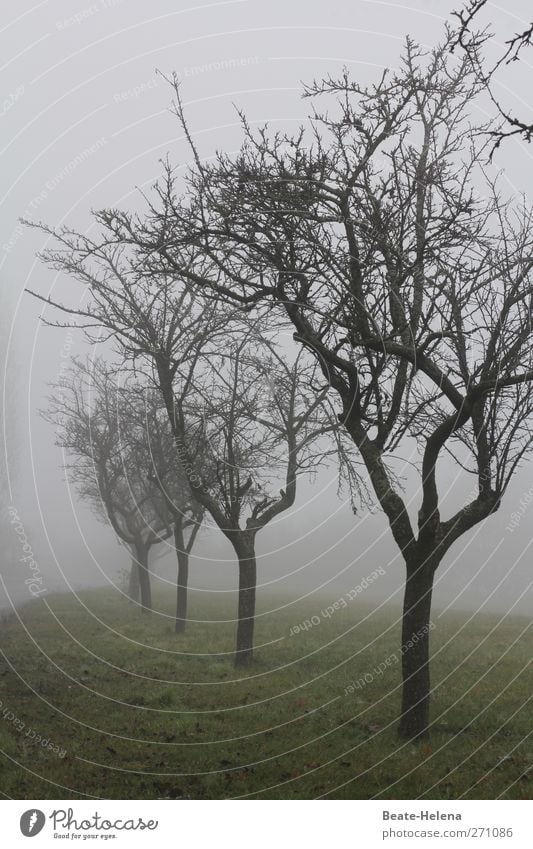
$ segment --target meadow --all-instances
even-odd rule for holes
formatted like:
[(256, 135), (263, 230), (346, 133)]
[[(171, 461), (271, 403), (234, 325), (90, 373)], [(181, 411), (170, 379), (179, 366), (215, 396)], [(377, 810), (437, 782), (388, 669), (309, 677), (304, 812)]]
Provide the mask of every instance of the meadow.
[[(312, 597), (300, 602), (259, 594), (255, 664), (247, 670), (233, 668), (234, 601), (225, 594), (192, 593), (187, 633), (177, 636), (173, 630), (173, 593), (155, 595), (153, 616), (142, 617), (134, 604), (117, 591), (107, 589), (47, 597), (19, 609), (0, 625), (0, 792), (7, 798), (228, 799), (232, 798), (283, 799), (531, 799), (533, 795), (533, 742), (531, 738), (531, 622), (524, 617), (434, 611), (432, 619), (432, 722), (430, 739), (415, 743), (400, 742), (396, 733), (400, 696), (400, 625), (398, 608), (371, 606), (360, 597), (328, 617), (321, 613), (334, 599)], [(295, 628), (308, 619), (313, 626)]]

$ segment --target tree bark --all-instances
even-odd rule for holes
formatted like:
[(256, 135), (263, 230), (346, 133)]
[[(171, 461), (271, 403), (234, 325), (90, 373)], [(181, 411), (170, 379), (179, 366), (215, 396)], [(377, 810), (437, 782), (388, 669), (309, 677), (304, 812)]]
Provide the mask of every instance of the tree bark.
[(177, 596), (175, 630), (176, 633), (183, 633), (186, 627), (187, 615), (188, 593), (189, 555), (186, 549), (185, 544), (182, 521), (178, 518), (174, 524), (174, 534), (175, 546), (178, 564), (177, 583)]
[(142, 543), (135, 544), (135, 555), (138, 567), (141, 604), (141, 609), (143, 614), (148, 614), (152, 612), (152, 600), (150, 574), (148, 568), (148, 562), (149, 546)]
[(399, 727), (399, 733), (402, 738), (413, 740), (425, 737), (428, 733), (430, 697), (429, 637), (431, 626), (430, 618), (433, 583), (436, 566), (434, 562), (419, 557), (407, 562), (407, 575), (405, 588), (402, 624), (402, 646), (401, 644), (403, 682), (401, 715)]
[(257, 581), (255, 549), (254, 540), (244, 537), (233, 543), (238, 557), (239, 569), (238, 619), (236, 645), (235, 667), (243, 667), (248, 666), (253, 662), (255, 613), (256, 601), (256, 585)]
[(131, 565), (129, 579), (129, 583), (128, 594), (131, 600), (135, 602), (139, 601), (140, 590), (139, 569), (135, 554), (131, 560)]

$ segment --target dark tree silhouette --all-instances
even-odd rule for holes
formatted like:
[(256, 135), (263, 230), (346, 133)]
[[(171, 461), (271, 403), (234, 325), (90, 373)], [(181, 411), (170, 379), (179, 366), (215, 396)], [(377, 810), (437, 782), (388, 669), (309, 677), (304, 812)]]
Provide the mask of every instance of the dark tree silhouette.
[(496, 73), (505, 66), (519, 61), (525, 49), (531, 47), (533, 42), (533, 21), (520, 31), (504, 35), (504, 49), (496, 61), (490, 67), (483, 64), (480, 57), (483, 46), (493, 38), (492, 34), (485, 28), (479, 29), (483, 24), (483, 12), (487, 10), (487, 0), (470, 0), (461, 8), (451, 13), (457, 24), (451, 46), (452, 50), (461, 49), (471, 60), (479, 76), (484, 82), (495, 108), (503, 123), (490, 131), (493, 141), (492, 154), (504, 140), (513, 137), (520, 137), (528, 143), (533, 139), (533, 122), (510, 112), (495, 93), (493, 83)]
[[(221, 155), (204, 165), (197, 155), (181, 197), (168, 166), (148, 218), (143, 221), (116, 215), (116, 231), (126, 232), (145, 255), (153, 272), (183, 277), (205, 294), (248, 310), (258, 307), (292, 323), (295, 340), (314, 356), (341, 408), (339, 417), (364, 463), (374, 494), (389, 522), (391, 533), (405, 562), (406, 574), (402, 637), (403, 693), (399, 733), (409, 739), (427, 734), (429, 719), (429, 625), (434, 575), (446, 552), (460, 537), (497, 510), (511, 478), (531, 443), (532, 384), (531, 313), (533, 307), (532, 212), (526, 205), (505, 200), (486, 167), (491, 125), (472, 126), (468, 110), (484, 87), (469, 56), (451, 54), (454, 35), (450, 32), (442, 45), (427, 55), (408, 39), (400, 71), (384, 74), (376, 84), (364, 89), (347, 75), (316, 82), (305, 91), (308, 97), (328, 100), (328, 112), (312, 114), (308, 127), (295, 136), (251, 130), (243, 115), (244, 145), (237, 156)], [(471, 499), (445, 518), (437, 477), (444, 462), (475, 477)], [(409, 514), (408, 501), (398, 483), (398, 455), (410, 456), (414, 446), (420, 459), (417, 489), (420, 499), (417, 518)], [(192, 145), (175, 80), (176, 112)]]
[[(95, 215), (103, 230), (99, 242), (65, 228), (55, 231), (43, 225), (38, 226), (55, 237), (55, 247), (41, 256), (46, 263), (90, 287), (90, 297), (83, 307), (72, 307), (32, 294), (84, 323), (89, 340), (95, 327), (103, 327), (112, 335), (124, 358), (138, 369), (147, 369), (162, 398), (167, 412), (178, 462), (196, 500), (208, 513), (232, 545), (239, 564), (239, 588), (236, 665), (248, 665), (253, 659), (256, 582), (255, 540), (258, 532), (294, 504), (298, 474), (323, 461), (331, 452), (331, 445), (320, 442), (338, 428), (330, 420), (323, 387), (317, 395), (306, 387), (317, 366), (298, 357), (298, 367), (289, 367), (271, 342), (266, 328), (256, 318), (251, 324), (221, 303), (194, 294), (188, 273), (178, 280), (172, 275), (154, 273), (148, 256), (139, 263), (140, 251), (125, 230), (130, 220), (106, 209)], [(206, 440), (218, 441), (220, 454), (213, 462), (199, 468), (197, 460)], [(266, 367), (259, 354), (261, 349), (268, 364), (269, 397), (273, 403), (270, 411), (260, 408), (256, 387), (265, 385)], [(279, 475), (277, 490), (265, 488), (272, 462)], [(194, 248), (190, 260), (200, 281), (201, 260)], [(252, 427), (263, 435), (243, 449)], [(245, 455), (247, 472), (230, 458)], [(219, 370), (213, 366), (222, 351), (227, 351)], [(225, 415), (230, 415), (230, 426), (223, 427)], [(316, 461), (308, 462), (312, 451)]]
[[(121, 395), (121, 420), (126, 422), (127, 440), (135, 449), (139, 468), (151, 485), (156, 487), (169, 514), (172, 518), (174, 541), (178, 564), (175, 631), (180, 634), (186, 629), (188, 601), (189, 559), (203, 521), (205, 510), (194, 498), (188, 479), (184, 474), (176, 453), (175, 445), (166, 410), (163, 405), (160, 393), (150, 385), (134, 383)], [(205, 443), (197, 439), (190, 449), (197, 469), (202, 471), (207, 480), (209, 474)]]
[[(196, 377), (194, 399), (189, 398), (187, 406), (173, 407), (172, 420), (186, 419), (189, 432), (196, 428), (206, 443), (210, 466), (213, 470), (212, 481), (207, 492), (205, 479), (201, 482), (202, 496), (193, 485), (193, 490), (198, 498), (204, 498), (207, 508), (233, 547), (239, 563), (239, 585), (236, 666), (248, 665), (253, 659), (257, 575), (256, 556), (256, 540), (258, 533), (294, 504), (298, 477), (313, 473), (336, 450), (327, 437), (336, 429), (326, 403), (326, 389), (314, 397), (304, 378), (310, 382), (317, 368), (300, 354), (291, 365), (259, 329), (247, 323), (233, 329), (224, 349), (210, 351)], [(177, 437), (181, 439), (182, 428), (176, 426)]]
[[(363, 89), (347, 75), (315, 82), (305, 91), (308, 98), (334, 100), (327, 112), (312, 114), (308, 127), (294, 136), (271, 133), (267, 127), (253, 133), (243, 115), (244, 145), (237, 156), (220, 155), (207, 165), (201, 162), (187, 129), (176, 84), (176, 111), (193, 149), (194, 162), (180, 196), (169, 165), (144, 218), (109, 209), (96, 216), (105, 233), (98, 243), (65, 229), (54, 234), (58, 248), (44, 253), (44, 260), (90, 287), (89, 307), (53, 304), (95, 326), (108, 328), (133, 359), (142, 355), (152, 360), (183, 464), (188, 463), (185, 429), (185, 402), (197, 362), (226, 340), (231, 321), (221, 308), (221, 300), (247, 315), (256, 310), (272, 324), (290, 323), (297, 343), (313, 357), (325, 383), (340, 403), (339, 419), (364, 463), (375, 498), (381, 506), (406, 567), (402, 641), (403, 688), (400, 733), (408, 739), (427, 734), (430, 702), (429, 643), (431, 600), (435, 571), (455, 541), (497, 510), (514, 473), (531, 444), (532, 383), (531, 314), (533, 307), (533, 217), (526, 205), (504, 200), (486, 165), (492, 125), (472, 126), (468, 110), (486, 85), (468, 55), (451, 53), (455, 36), (451, 31), (442, 45), (427, 55), (408, 40), (400, 70)], [(465, 503), (446, 517), (437, 478), (443, 462), (475, 477), (475, 489)], [(419, 512), (414, 517), (399, 482), (398, 455), (410, 456), (417, 447)], [(228, 536), (226, 509), (201, 480), (194, 494)], [(324, 385), (304, 374), (302, 384), (315, 402), (323, 397)], [(186, 322), (186, 343), (176, 327)]]

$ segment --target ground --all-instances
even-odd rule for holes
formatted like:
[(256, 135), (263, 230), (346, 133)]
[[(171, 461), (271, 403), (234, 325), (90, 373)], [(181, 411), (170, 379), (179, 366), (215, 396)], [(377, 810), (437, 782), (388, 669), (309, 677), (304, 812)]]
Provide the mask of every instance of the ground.
[[(454, 799), (533, 798), (533, 743), (531, 739), (531, 642), (526, 618), (434, 612), (432, 623), (432, 727), (429, 741), (401, 744), (396, 735), (400, 688), (400, 629), (397, 608), (367, 606), (358, 597), (328, 617), (320, 612), (333, 600), (311, 597), (295, 605), (287, 599), (261, 596), (256, 635), (256, 663), (248, 670), (235, 670), (232, 663), (234, 624), (230, 620), (235, 600), (221, 594), (194, 593), (190, 607), (191, 622), (185, 635), (175, 636), (172, 621), (173, 593), (155, 597), (156, 613), (147, 618), (117, 590), (97, 590), (75, 596), (53, 595), (24, 607), (0, 626), (0, 790), (4, 797), (20, 799), (95, 798), (146, 799), (255, 798)], [(308, 619), (313, 625), (296, 634), (294, 626)]]

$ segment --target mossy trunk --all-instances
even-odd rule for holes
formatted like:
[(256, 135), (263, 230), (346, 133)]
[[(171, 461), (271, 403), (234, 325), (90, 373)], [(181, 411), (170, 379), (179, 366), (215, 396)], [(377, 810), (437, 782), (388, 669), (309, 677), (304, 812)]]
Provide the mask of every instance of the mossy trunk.
[(187, 618), (188, 594), (189, 560), (189, 555), (186, 549), (185, 544), (182, 522), (177, 519), (174, 525), (174, 534), (175, 546), (178, 564), (177, 581), (177, 592), (176, 609), (175, 632), (182, 633), (185, 631)]
[(141, 604), (141, 609), (143, 614), (150, 614), (152, 611), (152, 599), (150, 573), (148, 567), (149, 546), (138, 542), (135, 546), (135, 556), (137, 561)]
[(139, 567), (135, 556), (133, 556), (131, 560), (131, 564), (129, 578), (128, 594), (132, 601), (137, 602), (139, 601), (140, 592), (140, 588)]
[(402, 625), (402, 673), (403, 679), (401, 715), (399, 729), (400, 736), (405, 739), (418, 739), (428, 735), (431, 685), (430, 680), (430, 656), (431, 606), (435, 564), (420, 559), (407, 562), (407, 574), (404, 597)]
[(242, 536), (234, 545), (238, 556), (239, 572), (238, 617), (235, 660), (235, 667), (242, 667), (248, 666), (253, 662), (254, 652), (254, 634), (256, 599), (256, 586), (257, 582), (255, 548), (253, 537)]

